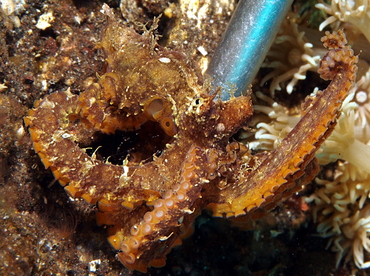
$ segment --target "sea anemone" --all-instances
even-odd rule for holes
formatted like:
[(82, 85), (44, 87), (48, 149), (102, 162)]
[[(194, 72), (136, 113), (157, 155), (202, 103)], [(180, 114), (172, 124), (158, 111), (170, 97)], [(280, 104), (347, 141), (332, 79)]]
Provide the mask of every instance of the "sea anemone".
[(261, 84), (262, 86), (268, 80), (272, 79), (270, 87), (271, 96), (275, 90), (281, 90), (280, 84), (286, 81), (290, 80), (286, 87), (286, 91), (290, 94), (299, 80), (304, 80), (306, 77), (306, 73), (308, 70), (317, 71), (320, 55), (315, 54), (313, 46), (304, 35), (306, 33), (298, 31), (298, 26), (294, 17), (289, 16), (283, 23), (281, 28), (271, 48), (268, 53), (266, 58), (261, 67), (273, 68), (272, 72), (268, 74), (262, 79)]
[(254, 123), (256, 131), (254, 134), (254, 140), (249, 141), (249, 147), (254, 150), (271, 150), (277, 147), (282, 139), (287, 135), (300, 119), (300, 112), (297, 110), (290, 110), (286, 107), (276, 102), (271, 98), (260, 92), (256, 92), (255, 95), (259, 104), (254, 104), (255, 115), (252, 124)]
[(332, 0), (330, 5), (326, 4), (321, 0), (319, 4), (315, 5), (318, 9), (322, 10), (331, 16), (326, 19), (319, 27), (320, 31), (330, 24), (338, 22), (338, 20), (344, 22), (349, 22), (361, 31), (369, 42), (370, 40), (370, 32), (369, 28), (370, 24), (370, 4), (369, 0)]
[(333, 132), (322, 145), (316, 156), (321, 164), (326, 164), (330, 162), (334, 162), (339, 159), (347, 161), (356, 166), (360, 169), (370, 173), (370, 147), (368, 143), (370, 139), (370, 130), (369, 126), (370, 120), (370, 105), (369, 101), (370, 85), (370, 72), (368, 72), (357, 81), (352, 89), (351, 93), (344, 102), (342, 106), (342, 113)]
[(357, 138), (362, 140), (365, 143), (367, 143), (370, 137), (370, 131), (369, 127), (370, 123), (370, 94), (369, 96), (370, 90), (370, 68), (360, 79), (356, 84), (354, 88), (354, 102), (359, 106), (355, 114), (355, 120), (357, 128), (356, 134), (355, 134)]
[(316, 156), (318, 157), (320, 164), (326, 164), (330, 162), (334, 162), (339, 159), (345, 160), (351, 163), (365, 171), (370, 173), (370, 146), (365, 144), (355, 137), (355, 112), (356, 111), (352, 110), (347, 113), (341, 116), (333, 132), (323, 144), (322, 143), (321, 149)]
[(370, 253), (370, 205), (368, 199), (370, 195), (370, 171), (369, 118), (369, 105), (368, 101), (369, 93), (370, 73), (368, 72), (356, 82), (349, 97), (345, 101), (342, 106), (342, 113), (332, 133), (322, 145), (316, 156), (321, 164), (337, 161), (338, 166), (334, 173), (334, 177), (332, 181), (316, 179), (316, 183), (321, 187), (306, 200), (310, 202), (315, 201), (314, 214), (315, 218), (320, 211), (322, 215), (317, 230), (324, 237), (330, 237), (329, 242), (333, 251), (337, 252), (337, 266), (345, 255), (347, 260), (352, 256), (357, 267), (362, 268), (370, 268), (370, 261), (365, 261), (364, 250)]
[(310, 202), (315, 201), (314, 213), (316, 218), (318, 212), (324, 215), (324, 219), (320, 222), (317, 229), (322, 237), (330, 237), (328, 245), (333, 251), (337, 252), (337, 267), (343, 257), (347, 255), (348, 260), (352, 255), (356, 265), (360, 268), (370, 268), (370, 261), (365, 262), (363, 250), (370, 252), (370, 206), (366, 200), (368, 198), (370, 190), (370, 174), (360, 170), (348, 162), (340, 163), (333, 181), (317, 179), (316, 181), (321, 187), (306, 201)]

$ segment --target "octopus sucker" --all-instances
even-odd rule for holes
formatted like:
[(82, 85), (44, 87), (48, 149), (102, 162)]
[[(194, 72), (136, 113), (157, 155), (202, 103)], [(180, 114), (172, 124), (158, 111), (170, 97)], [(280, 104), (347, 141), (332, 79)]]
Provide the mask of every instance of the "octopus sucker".
[[(313, 178), (318, 168), (313, 155), (333, 128), (338, 117), (341, 103), (346, 96), (355, 78), (357, 58), (347, 45), (342, 32), (327, 34), (324, 43), (330, 41), (330, 50), (321, 63), (320, 73), (323, 77), (333, 79), (327, 89), (308, 99), (304, 107), (305, 115), (274, 151), (252, 155), (246, 145), (233, 141), (232, 137), (238, 130), (247, 128), (253, 114), (250, 92), (245, 95), (222, 102), (211, 91), (209, 85), (203, 83), (198, 67), (182, 53), (159, 46), (151, 29), (140, 35), (115, 18), (106, 5), (105, 10), (108, 15), (107, 26), (99, 45), (106, 54), (107, 67), (102, 76), (77, 96), (67, 92), (55, 92), (36, 102), (25, 119), (36, 151), (46, 168), (50, 168), (55, 177), (71, 196), (78, 197), (98, 206), (97, 221), (98, 225), (108, 225), (109, 242), (117, 252), (118, 260), (129, 269), (144, 271), (150, 266), (163, 266), (171, 248), (180, 243), (197, 215), (205, 208), (212, 210), (214, 216), (232, 217), (250, 214), (253, 219), (270, 210)], [(131, 131), (143, 131), (146, 140), (137, 142), (137, 149), (126, 154), (119, 165), (100, 159), (96, 151), (89, 155), (87, 149), (102, 135), (113, 135), (119, 132), (126, 134)], [(154, 148), (155, 152), (149, 158), (147, 151)], [(158, 142), (163, 143), (163, 148), (156, 148)]]

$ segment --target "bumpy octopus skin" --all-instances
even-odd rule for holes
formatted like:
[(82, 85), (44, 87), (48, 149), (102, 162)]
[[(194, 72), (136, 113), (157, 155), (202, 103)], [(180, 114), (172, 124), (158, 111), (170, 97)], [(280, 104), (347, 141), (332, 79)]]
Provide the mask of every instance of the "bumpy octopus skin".
[[(326, 90), (307, 100), (303, 109), (305, 115), (277, 149), (262, 155), (251, 155), (247, 147), (237, 142), (231, 142), (232, 135), (238, 130), (247, 126), (253, 112), (250, 96), (246, 95), (223, 102), (216, 100), (208, 86), (202, 83), (201, 76), (194, 65), (181, 53), (163, 48), (156, 44), (151, 31), (145, 31), (141, 36), (129, 28), (123, 26), (110, 14), (108, 25), (100, 44), (107, 55), (107, 70), (97, 81), (79, 95), (73, 95), (69, 91), (53, 93), (38, 101), (25, 119), (36, 151), (46, 167), (51, 169), (55, 177), (71, 196), (83, 198), (87, 201), (98, 206), (97, 220), (100, 225), (109, 225), (109, 241), (118, 252), (117, 257), (128, 269), (146, 271), (147, 267), (164, 265), (166, 256), (174, 245), (181, 243), (180, 239), (203, 208), (213, 210), (213, 215), (230, 217), (248, 214), (259, 215), (259, 211), (267, 211), (312, 179), (318, 169), (314, 157), (315, 152), (334, 127), (341, 103), (347, 95), (355, 78), (357, 58), (346, 44), (343, 32), (328, 34), (322, 39), (330, 51), (321, 62), (320, 75), (333, 80)], [(118, 131), (131, 131), (146, 127), (147, 122), (158, 124), (169, 140), (162, 152), (148, 160), (127, 157), (121, 166), (98, 159), (95, 154), (87, 155), (86, 148), (93, 142), (96, 133), (113, 134)]]

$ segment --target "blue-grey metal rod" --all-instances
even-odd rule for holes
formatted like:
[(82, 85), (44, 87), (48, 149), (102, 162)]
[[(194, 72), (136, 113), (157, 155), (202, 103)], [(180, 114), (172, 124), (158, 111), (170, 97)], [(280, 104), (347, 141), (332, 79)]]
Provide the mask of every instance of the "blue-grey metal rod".
[(212, 87), (222, 87), (221, 99), (226, 102), (230, 97), (229, 89), (236, 90), (234, 96), (239, 96), (246, 92), (250, 84), (253, 80), (275, 37), (283, 20), (292, 4), (293, 0), (240, 0), (220, 43), (213, 56), (206, 73), (212, 78)]

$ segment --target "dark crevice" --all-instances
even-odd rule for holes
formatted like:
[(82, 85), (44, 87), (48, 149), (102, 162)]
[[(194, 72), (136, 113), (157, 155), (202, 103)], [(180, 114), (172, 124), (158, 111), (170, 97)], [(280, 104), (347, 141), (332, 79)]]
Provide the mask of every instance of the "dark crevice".
[(49, 28), (44, 29), (46, 30), (41, 30), (40, 33), (40, 37), (43, 38), (47, 38), (51, 37), (51, 38), (55, 39), (59, 36), (58, 35), (54, 30), (55, 29)]
[(126, 132), (122, 131), (116, 131), (116, 133), (111, 135), (100, 133), (96, 133), (93, 143), (88, 147), (86, 151), (90, 156), (95, 155), (95, 158), (104, 162), (108, 162), (117, 165), (122, 165), (125, 159), (134, 164), (142, 162), (146, 163), (152, 161), (154, 156), (159, 156), (164, 151), (166, 144), (173, 138), (165, 134), (165, 133), (156, 122), (148, 121), (137, 131), (130, 131)]

